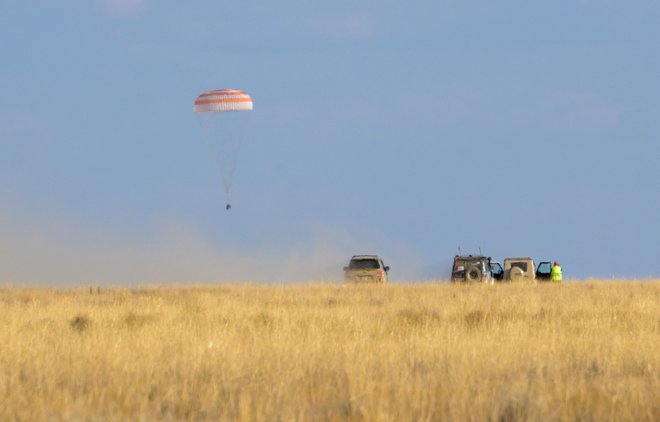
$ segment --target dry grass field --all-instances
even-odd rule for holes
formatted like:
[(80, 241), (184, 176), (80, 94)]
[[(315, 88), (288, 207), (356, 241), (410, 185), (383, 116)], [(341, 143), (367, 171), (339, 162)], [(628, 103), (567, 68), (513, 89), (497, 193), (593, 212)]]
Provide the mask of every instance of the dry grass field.
[(179, 287), (116, 288), (90, 293), (89, 289), (0, 289), (0, 420), (440, 420), (511, 421), (515, 420), (660, 421), (660, 282), (602, 282), (592, 281), (560, 284), (472, 286), (427, 283), (423, 284), (354, 286), (314, 283), (303, 285), (230, 285)]

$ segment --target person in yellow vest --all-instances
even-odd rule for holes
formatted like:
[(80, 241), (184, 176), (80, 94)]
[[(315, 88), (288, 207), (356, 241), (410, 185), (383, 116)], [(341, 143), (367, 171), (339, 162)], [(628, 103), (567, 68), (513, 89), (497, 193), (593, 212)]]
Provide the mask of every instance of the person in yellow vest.
[(557, 261), (555, 261), (554, 264), (551, 269), (551, 280), (554, 282), (562, 282), (562, 269), (560, 265), (559, 265)]

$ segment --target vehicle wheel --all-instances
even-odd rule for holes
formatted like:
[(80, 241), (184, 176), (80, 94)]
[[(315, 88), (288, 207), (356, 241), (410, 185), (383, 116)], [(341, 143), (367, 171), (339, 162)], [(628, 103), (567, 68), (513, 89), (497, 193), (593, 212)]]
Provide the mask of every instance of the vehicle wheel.
[(510, 276), (511, 280), (516, 280), (520, 278), (522, 278), (524, 273), (522, 269), (518, 267), (512, 267), (510, 270)]
[(480, 269), (476, 267), (472, 267), (467, 270), (465, 276), (467, 281), (474, 282), (472, 281), (477, 281), (481, 280), (482, 274), (481, 270)]

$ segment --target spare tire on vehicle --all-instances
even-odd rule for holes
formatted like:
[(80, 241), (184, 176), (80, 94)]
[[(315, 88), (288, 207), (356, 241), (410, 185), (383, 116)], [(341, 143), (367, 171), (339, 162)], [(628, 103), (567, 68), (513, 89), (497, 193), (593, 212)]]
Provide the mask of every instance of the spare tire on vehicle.
[(512, 267), (510, 270), (509, 275), (510, 273), (510, 279), (513, 280), (520, 278), (522, 278), (524, 274), (524, 271), (519, 267)]
[(482, 273), (481, 270), (477, 267), (471, 267), (466, 270), (465, 277), (467, 281), (480, 281), (482, 277)]

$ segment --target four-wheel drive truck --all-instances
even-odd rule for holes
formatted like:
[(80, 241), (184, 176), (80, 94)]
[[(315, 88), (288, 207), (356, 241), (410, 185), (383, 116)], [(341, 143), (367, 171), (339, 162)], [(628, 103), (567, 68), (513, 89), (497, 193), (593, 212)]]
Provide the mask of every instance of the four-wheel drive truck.
[(356, 255), (351, 258), (348, 266), (344, 267), (345, 277), (345, 281), (359, 283), (363, 282), (370, 283), (387, 283), (389, 267), (384, 265), (382, 259), (375, 255)]
[(534, 260), (529, 257), (524, 257), (520, 258), (506, 258), (504, 261), (504, 281), (549, 281), (551, 277), (550, 275), (551, 269), (551, 263), (546, 261), (541, 262), (535, 270)]
[(481, 255), (456, 255), (453, 262), (451, 278), (451, 282), (478, 282), (491, 283), (496, 280), (501, 280), (503, 276), (503, 270), (500, 264), (491, 260), (491, 258)]

